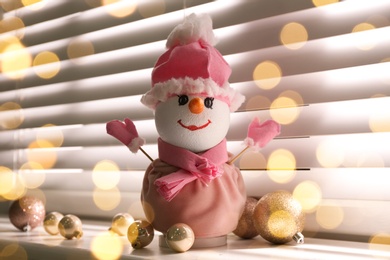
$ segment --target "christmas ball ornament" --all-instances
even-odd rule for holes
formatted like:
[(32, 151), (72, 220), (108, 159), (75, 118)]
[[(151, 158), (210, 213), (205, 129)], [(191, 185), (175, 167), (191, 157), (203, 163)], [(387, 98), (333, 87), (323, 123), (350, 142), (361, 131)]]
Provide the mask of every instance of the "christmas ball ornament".
[(153, 227), (149, 222), (142, 220), (135, 220), (129, 227), (127, 233), (127, 237), (133, 248), (138, 249), (140, 249), (150, 244), (152, 241), (154, 237), (154, 231)]
[(115, 215), (112, 220), (112, 224), (109, 230), (119, 235), (119, 236), (123, 236), (127, 234), (128, 228), (134, 221), (134, 219), (130, 214), (126, 213), (119, 213)]
[(304, 227), (305, 215), (299, 202), (293, 198), (292, 194), (286, 191), (274, 191), (276, 192), (269, 193), (260, 199), (255, 207), (253, 214), (254, 225), (259, 234), (268, 241), (275, 244), (283, 244), (289, 242), (294, 239), (298, 243), (303, 243), (303, 236), (301, 233)]
[(250, 239), (259, 235), (254, 225), (253, 213), (258, 201), (257, 199), (252, 197), (248, 197), (245, 204), (244, 210), (242, 214), (237, 226), (233, 233), (241, 238), (246, 239)]
[(57, 212), (49, 212), (44, 219), (43, 225), (46, 232), (50, 234), (51, 235), (57, 235), (59, 232), (58, 225), (60, 221), (64, 216), (61, 213)]
[(178, 223), (169, 228), (167, 232), (165, 238), (167, 246), (176, 252), (185, 252), (189, 250), (192, 246), (193, 245), (195, 240), (195, 236), (193, 230), (187, 225), (182, 223)]
[(77, 238), (77, 239), (81, 238), (83, 234), (82, 227), (82, 222), (77, 216), (69, 214), (62, 218), (58, 224), (58, 229), (60, 234), (67, 239)]
[(9, 218), (12, 224), (17, 228), (23, 231), (29, 231), (42, 224), (44, 218), (46, 214), (44, 204), (41, 200), (34, 197), (29, 196), (25, 196), (17, 200), (12, 203), (9, 209)]

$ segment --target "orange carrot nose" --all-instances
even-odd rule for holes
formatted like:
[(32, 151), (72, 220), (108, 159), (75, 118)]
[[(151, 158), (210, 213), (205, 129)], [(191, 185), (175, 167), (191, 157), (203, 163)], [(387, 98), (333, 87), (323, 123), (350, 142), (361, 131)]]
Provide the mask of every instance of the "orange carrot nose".
[(199, 114), (203, 112), (204, 108), (203, 100), (201, 98), (197, 97), (194, 97), (189, 103), (189, 108), (191, 112), (191, 113), (195, 114)]

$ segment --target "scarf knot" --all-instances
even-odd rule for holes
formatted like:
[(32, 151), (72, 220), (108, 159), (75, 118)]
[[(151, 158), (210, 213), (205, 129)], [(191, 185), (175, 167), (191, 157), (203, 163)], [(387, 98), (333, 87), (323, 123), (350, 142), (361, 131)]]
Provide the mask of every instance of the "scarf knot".
[(196, 154), (188, 150), (166, 143), (161, 138), (158, 140), (159, 158), (163, 161), (181, 169), (175, 172), (156, 179), (154, 183), (157, 187), (157, 191), (168, 201), (171, 201), (180, 191), (185, 185), (198, 179), (204, 184), (206, 185), (216, 178), (221, 176), (223, 172), (221, 165), (227, 161), (228, 157), (226, 149), (226, 141), (225, 139), (214, 147), (201, 154)]
[(219, 167), (212, 163), (207, 159), (205, 158), (201, 158), (200, 162), (195, 164), (197, 171), (191, 172), (194, 175), (204, 183), (206, 184), (210, 182), (214, 179), (222, 175), (222, 171)]

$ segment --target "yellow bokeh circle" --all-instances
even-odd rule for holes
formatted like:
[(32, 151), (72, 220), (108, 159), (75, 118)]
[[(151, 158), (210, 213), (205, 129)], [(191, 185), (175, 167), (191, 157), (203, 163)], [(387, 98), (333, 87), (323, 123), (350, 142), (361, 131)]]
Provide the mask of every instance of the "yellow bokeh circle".
[(98, 259), (104, 260), (107, 259), (117, 259), (121, 256), (123, 249), (123, 244), (121, 239), (117, 235), (107, 231), (108, 232), (103, 232), (94, 237), (91, 243), (91, 251), (94, 256)]
[(261, 88), (262, 89), (271, 89), (275, 87), (280, 83), (282, 75), (282, 71), (280, 67), (277, 63), (273, 61), (268, 60), (260, 63), (256, 66), (253, 72), (253, 79), (257, 86)]
[(92, 173), (92, 179), (95, 185), (100, 189), (104, 190), (108, 190), (114, 188), (119, 183), (120, 179), (120, 172), (119, 168), (115, 162), (108, 160), (105, 160), (98, 162), (95, 166)]
[(43, 51), (36, 56), (33, 61), (34, 70), (36, 74), (40, 77), (45, 79), (49, 79), (57, 75), (61, 68), (61, 64), (59, 58), (55, 53), (47, 51)]
[(270, 112), (271, 117), (276, 121), (281, 124), (285, 125), (290, 124), (296, 121), (298, 118), (300, 114), (302, 108), (298, 106), (295, 100), (289, 97), (280, 96), (272, 102)]
[(315, 211), (320, 203), (321, 203), (322, 197), (322, 192), (320, 186), (316, 183), (312, 181), (306, 181), (302, 182), (296, 186), (293, 192), (293, 196), (301, 205), (304, 212), (310, 213)]
[(282, 29), (280, 35), (280, 40), (283, 45), (288, 48), (291, 49), (295, 50), (303, 47), (306, 43), (308, 39), (308, 33), (306, 29), (302, 24), (294, 22), (293, 22), (286, 24)]

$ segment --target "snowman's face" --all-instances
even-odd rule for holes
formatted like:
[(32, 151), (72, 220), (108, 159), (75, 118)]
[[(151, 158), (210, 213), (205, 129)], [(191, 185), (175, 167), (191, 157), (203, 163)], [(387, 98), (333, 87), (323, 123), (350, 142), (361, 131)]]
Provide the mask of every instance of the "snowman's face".
[(201, 152), (207, 150), (221, 142), (225, 137), (228, 131), (230, 122), (230, 111), (228, 105), (224, 102), (220, 100), (208, 97), (185, 95), (170, 97), (166, 102), (161, 103), (156, 107), (155, 114), (155, 121), (157, 130), (161, 138), (166, 142), (189, 150), (195, 152)]

